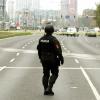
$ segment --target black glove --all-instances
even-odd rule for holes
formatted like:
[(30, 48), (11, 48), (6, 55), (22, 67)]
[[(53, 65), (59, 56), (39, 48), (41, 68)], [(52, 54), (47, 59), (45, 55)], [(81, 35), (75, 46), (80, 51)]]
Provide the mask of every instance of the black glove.
[(64, 59), (62, 55), (60, 62), (61, 61), (62, 66), (64, 63)]

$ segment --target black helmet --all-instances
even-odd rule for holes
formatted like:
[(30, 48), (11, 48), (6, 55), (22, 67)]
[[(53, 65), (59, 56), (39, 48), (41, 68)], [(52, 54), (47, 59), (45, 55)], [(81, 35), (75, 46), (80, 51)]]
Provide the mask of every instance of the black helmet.
[(52, 34), (54, 32), (54, 28), (53, 25), (49, 24), (45, 26), (45, 33), (48, 34)]

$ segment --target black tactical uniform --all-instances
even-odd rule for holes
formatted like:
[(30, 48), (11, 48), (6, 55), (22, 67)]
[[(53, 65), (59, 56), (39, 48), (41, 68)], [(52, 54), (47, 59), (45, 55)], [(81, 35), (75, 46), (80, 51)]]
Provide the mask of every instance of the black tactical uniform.
[[(55, 82), (58, 76), (59, 71), (59, 67), (61, 63), (62, 64), (64, 63), (64, 59), (63, 59), (61, 47), (59, 41), (55, 38), (57, 37), (52, 36), (52, 34), (54, 31), (54, 29), (52, 25), (47, 25), (45, 28), (46, 35), (45, 35), (41, 38), (40, 38), (38, 46), (37, 45), (38, 53), (39, 57), (43, 67), (43, 71), (44, 75), (43, 76), (42, 81), (44, 88), (44, 95), (54, 95), (54, 92), (52, 90), (53, 85)], [(50, 70), (51, 72), (52, 75), (50, 77)]]

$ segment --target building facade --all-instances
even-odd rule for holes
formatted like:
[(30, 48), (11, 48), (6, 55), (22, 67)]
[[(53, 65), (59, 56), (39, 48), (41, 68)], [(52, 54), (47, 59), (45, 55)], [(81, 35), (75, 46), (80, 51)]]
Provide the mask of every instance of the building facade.
[(16, 23), (19, 23), (20, 26), (24, 27), (24, 26), (28, 27), (32, 27), (33, 25), (34, 22), (36, 26), (37, 22), (37, 21), (34, 20), (37, 19), (38, 21), (39, 17), (39, 13), (40, 5), (40, 0), (16, 0), (16, 13), (15, 11), (16, 19)]
[(20, 11), (24, 9), (30, 9), (32, 5), (32, 0), (16, 0), (16, 11)]
[(69, 7), (68, 0), (61, 0), (61, 16), (64, 17), (68, 15), (68, 9)]
[(40, 5), (40, 0), (16, 0), (16, 10), (19, 11), (24, 10), (22, 9), (34, 10), (39, 9)]
[(67, 16), (76, 16), (77, 14), (77, 0), (61, 0), (61, 12), (62, 16), (66, 17)]
[(61, 16), (65, 21), (65, 23), (69, 24), (67, 25), (72, 25), (72, 26), (76, 24), (77, 10), (77, 0), (61, 0)]
[(31, 8), (32, 12), (34, 10), (39, 10), (40, 8), (40, 0), (32, 0), (32, 4)]
[(12, 20), (13, 21), (15, 17), (15, 1), (13, 0), (9, 0), (7, 3), (7, 13), (9, 16), (10, 22)]
[(6, 0), (0, 0), (0, 20), (3, 20), (4, 17), (6, 12), (5, 13), (6, 7)]
[(72, 16), (77, 16), (77, 0), (70, 0), (69, 5), (69, 15)]

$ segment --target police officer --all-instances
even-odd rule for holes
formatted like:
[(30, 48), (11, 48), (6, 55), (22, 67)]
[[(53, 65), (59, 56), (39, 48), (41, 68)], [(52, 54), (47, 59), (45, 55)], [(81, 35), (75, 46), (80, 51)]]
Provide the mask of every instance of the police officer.
[[(44, 95), (49, 95), (53, 96), (54, 94), (54, 92), (52, 90), (54, 84), (58, 76), (59, 70), (59, 66), (64, 63), (64, 59), (62, 55), (62, 51), (59, 41), (55, 38), (57, 37), (52, 36), (52, 34), (54, 31), (54, 27), (51, 25), (46, 25), (45, 29), (45, 33), (46, 33), (44, 36), (39, 39), (39, 43), (37, 47), (38, 53), (38, 55), (42, 64), (43, 68), (43, 76), (42, 81), (44, 88)], [(51, 71), (51, 75), (50, 77), (50, 73)]]

